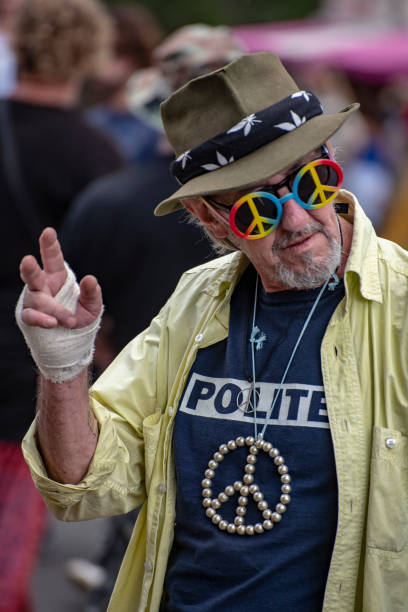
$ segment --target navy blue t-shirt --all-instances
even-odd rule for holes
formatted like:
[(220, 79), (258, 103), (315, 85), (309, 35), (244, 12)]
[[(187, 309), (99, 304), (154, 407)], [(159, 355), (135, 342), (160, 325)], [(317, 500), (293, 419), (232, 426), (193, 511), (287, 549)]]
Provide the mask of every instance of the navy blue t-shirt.
[[(320, 346), (326, 327), (335, 308), (344, 295), (344, 286), (341, 281), (334, 291), (325, 290), (301, 342), (268, 422), (264, 438), (280, 450), (291, 475), (291, 500), (280, 521), (270, 530), (252, 536), (232, 534), (221, 530), (207, 517), (203, 502), (203, 479), (210, 460), (221, 445), (242, 436), (254, 436), (254, 414), (250, 406), (245, 406), (252, 370), (249, 336), (251, 331), (256, 276), (251, 266), (243, 276), (232, 297), (229, 334), (227, 339), (199, 351), (188, 378), (175, 421), (174, 446), (177, 480), (177, 499), (175, 536), (166, 576), (163, 609), (169, 612), (212, 612), (223, 609), (244, 612), (284, 609), (290, 612), (317, 612), (321, 610), (337, 524), (337, 485), (334, 457), (321, 371)], [(255, 352), (258, 432), (262, 429), (297, 339), (319, 290), (289, 291), (267, 294), (259, 285), (256, 325), (266, 337), (263, 347)], [(245, 445), (227, 453), (219, 464), (211, 481), (212, 499), (243, 477), (249, 448)], [(276, 465), (266, 452), (261, 451), (257, 457), (254, 478), (272, 512), (280, 501), (282, 481)], [(263, 523), (262, 512), (249, 494), (244, 524)], [(229, 523), (233, 523), (239, 495), (237, 491), (217, 512)]]

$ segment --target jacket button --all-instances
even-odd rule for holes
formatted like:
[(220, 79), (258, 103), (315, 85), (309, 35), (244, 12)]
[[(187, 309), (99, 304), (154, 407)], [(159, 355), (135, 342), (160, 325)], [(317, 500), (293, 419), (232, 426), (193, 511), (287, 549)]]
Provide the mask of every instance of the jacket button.
[(201, 333), (197, 334), (195, 338), (195, 342), (197, 343), (201, 342), (202, 338), (203, 340), (203, 335), (204, 334)]
[(158, 485), (158, 491), (160, 494), (164, 494), (165, 493), (167, 489), (165, 484), (163, 483), (162, 483)]
[(173, 408), (174, 407), (170, 406), (168, 408), (169, 415), (172, 416), (173, 412)]
[(396, 446), (397, 442), (395, 438), (393, 437), (387, 437), (385, 441), (385, 444), (387, 448), (392, 449)]
[(144, 565), (145, 571), (147, 572), (151, 572), (153, 570), (153, 566), (150, 560), (147, 560)]

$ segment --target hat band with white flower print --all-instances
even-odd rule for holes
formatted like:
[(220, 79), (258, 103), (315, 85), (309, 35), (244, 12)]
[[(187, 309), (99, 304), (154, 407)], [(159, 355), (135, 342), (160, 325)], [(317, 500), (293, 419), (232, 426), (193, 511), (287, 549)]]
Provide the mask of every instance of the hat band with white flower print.
[(246, 117), (226, 132), (221, 133), (206, 141), (199, 146), (185, 152), (172, 162), (170, 168), (173, 175), (180, 183), (184, 184), (195, 177), (228, 165), (285, 134), (297, 128), (313, 117), (323, 113), (322, 105), (313, 93), (304, 91), (299, 91), (267, 108)]

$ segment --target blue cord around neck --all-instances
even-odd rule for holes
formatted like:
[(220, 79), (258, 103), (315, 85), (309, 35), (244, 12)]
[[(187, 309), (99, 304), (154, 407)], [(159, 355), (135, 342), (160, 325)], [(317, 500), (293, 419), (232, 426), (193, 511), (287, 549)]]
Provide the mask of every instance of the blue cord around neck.
[(265, 337), (256, 325), (256, 313), (258, 298), (259, 275), (257, 273), (255, 288), (255, 292), (252, 321), (252, 327), (250, 339), (251, 349), (252, 373), (252, 383), (253, 405), (254, 416), (255, 438), (259, 438), (263, 439), (270, 418), (277, 400), (282, 390), (283, 385), (302, 338), (309, 324), (315, 310), (327, 286), (332, 290), (338, 285), (339, 280), (336, 274), (332, 274), (325, 282), (321, 288), (314, 302), (299, 334), (284, 372), (270, 409), (266, 417), (264, 426), (258, 437), (258, 431), (256, 411), (257, 402), (256, 381), (255, 350), (262, 348)]

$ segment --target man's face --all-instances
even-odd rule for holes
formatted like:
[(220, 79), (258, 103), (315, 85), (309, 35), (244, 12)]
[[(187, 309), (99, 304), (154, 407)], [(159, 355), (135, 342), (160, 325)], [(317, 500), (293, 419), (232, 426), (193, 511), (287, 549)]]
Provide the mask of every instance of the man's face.
[[(198, 212), (195, 206), (189, 207), (218, 238), (228, 238), (240, 250), (246, 254), (257, 270), (267, 291), (274, 291), (318, 287), (334, 272), (341, 262), (341, 249), (338, 222), (333, 206), (329, 204), (319, 209), (309, 210), (302, 208), (293, 197), (283, 203), (281, 222), (272, 232), (263, 238), (252, 240), (239, 237), (232, 232), (228, 223), (228, 210), (218, 209), (225, 219), (225, 223), (217, 216), (208, 223), (208, 218), (204, 213), (204, 219)], [(267, 179), (263, 185), (258, 185), (238, 191), (217, 194), (217, 201), (230, 207), (246, 193), (279, 183), (294, 169), (320, 156), (312, 153), (299, 161), (286, 171)], [(286, 186), (278, 190), (279, 198), (291, 192)]]

